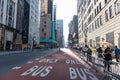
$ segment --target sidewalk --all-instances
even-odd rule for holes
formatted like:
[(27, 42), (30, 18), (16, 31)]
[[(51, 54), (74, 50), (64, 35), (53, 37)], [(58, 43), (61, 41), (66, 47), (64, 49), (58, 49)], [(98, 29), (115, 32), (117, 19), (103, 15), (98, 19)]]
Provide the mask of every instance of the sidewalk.
[(6, 55), (10, 54), (19, 53), (31, 52), (31, 50), (22, 50), (18, 51), (0, 51), (0, 55)]
[[(5, 55), (17, 53), (21, 53), (34, 52), (38, 52), (40, 50), (41, 51), (46, 50), (50, 50), (52, 48), (44, 48), (42, 49), (34, 49), (22, 50), (16, 51), (18, 50), (14, 51), (0, 51), (0, 56), (3, 55)], [(54, 49), (53, 47), (52, 49)]]
[[(115, 58), (114, 60), (109, 63), (111, 63), (110, 66), (110, 73), (107, 69), (107, 68), (104, 67), (104, 64), (105, 60), (101, 58), (98, 58), (96, 55), (92, 56), (91, 55), (87, 56), (87, 54), (83, 55), (84, 54), (79, 51), (73, 50), (72, 49), (73, 52), (87, 63), (98, 71), (99, 71), (105, 75), (106, 76), (108, 76), (112, 79), (119, 80), (120, 78), (120, 63), (116, 62), (115, 63)], [(91, 58), (91, 61), (90, 61), (86, 59)]]

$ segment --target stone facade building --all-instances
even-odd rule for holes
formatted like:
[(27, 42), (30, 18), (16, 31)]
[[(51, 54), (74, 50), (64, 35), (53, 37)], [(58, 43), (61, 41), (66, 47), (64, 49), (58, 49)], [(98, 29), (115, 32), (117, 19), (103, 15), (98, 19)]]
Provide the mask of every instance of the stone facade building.
[(79, 40), (79, 44), (83, 46), (86, 44), (90, 46), (91, 47), (98, 47), (102, 45), (98, 45), (97, 42), (104, 41), (106, 41), (112, 43), (114, 45), (118, 45), (120, 48), (120, 0), (83, 0), (85, 1), (81, 1), (79, 5), (78, 14), (78, 20)]

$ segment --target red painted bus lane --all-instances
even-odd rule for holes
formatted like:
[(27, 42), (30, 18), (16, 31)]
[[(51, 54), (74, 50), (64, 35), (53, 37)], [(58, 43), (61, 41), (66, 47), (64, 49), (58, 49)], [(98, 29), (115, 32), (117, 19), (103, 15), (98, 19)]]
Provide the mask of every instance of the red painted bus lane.
[[(64, 52), (60, 51), (62, 52), (57, 52), (51, 55), (45, 57), (38, 60), (33, 61), (33, 62), (28, 64), (17, 70), (15, 70), (1, 77), (0, 76), (0, 80), (101, 80), (102, 75), (97, 73), (92, 70), (92, 68), (85, 66), (88, 64), (84, 64), (80, 61), (74, 57), (73, 57), (69, 55)], [(70, 53), (68, 54), (72, 54), (74, 53)]]

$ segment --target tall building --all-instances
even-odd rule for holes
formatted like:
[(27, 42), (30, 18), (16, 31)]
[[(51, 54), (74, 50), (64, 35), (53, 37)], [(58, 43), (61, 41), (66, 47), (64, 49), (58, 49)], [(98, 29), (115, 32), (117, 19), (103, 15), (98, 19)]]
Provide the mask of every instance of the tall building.
[[(16, 24), (15, 37), (15, 45), (14, 45), (16, 50), (17, 49), (19, 49), (17, 50), (22, 49), (22, 28), (24, 24), (23, 23), (25, 19), (24, 16), (24, 11), (25, 7), (26, 3), (25, 5), (25, 0), (18, 0), (17, 7), (17, 11)], [(23, 42), (24, 42), (24, 41), (23, 40)]]
[(78, 44), (78, 16), (76, 15), (74, 15), (72, 21), (71, 20), (68, 26), (69, 26), (69, 34), (68, 38), (69, 46), (73, 46), (74, 44)]
[(44, 44), (54, 43), (55, 41), (55, 28), (56, 14), (56, 6), (53, 5), (53, 0), (41, 0), (41, 20), (40, 35), (40, 40), (41, 44), (44, 43), (42, 44), (46, 43)]
[(40, 0), (19, 0), (18, 3), (18, 7), (17, 22), (17, 30), (20, 32), (22, 32), (22, 41), (23, 45), (22, 46), (23, 48), (28, 47), (34, 48), (33, 47), (38, 44), (39, 44), (40, 36), (39, 38), (40, 30), (39, 32), (40, 26)]
[[(46, 16), (42, 16), (41, 19), (41, 23), (40, 32), (41, 38), (39, 39), (43, 40), (47, 40), (52, 39), (52, 35), (51, 24), (52, 23), (51, 19), (51, 15), (50, 14), (46, 14)], [(43, 25), (43, 26), (42, 27), (42, 25)]]
[(59, 47), (64, 47), (64, 41), (63, 28), (63, 20), (57, 20), (56, 23), (56, 33), (57, 37), (56, 35), (57, 40), (56, 40), (58, 43)]
[[(23, 10), (24, 14), (23, 20), (21, 26), (22, 24), (22, 45), (23, 43), (22, 48), (29, 47), (28, 45), (29, 37), (29, 24), (30, 16), (29, 18), (30, 14), (30, 5), (29, 1), (25, 0), (24, 1), (24, 12)], [(22, 16), (21, 15), (21, 17), (22, 17)], [(18, 21), (19, 21), (19, 20), (18, 19)], [(29, 44), (30, 46), (30, 43)]]
[(81, 1), (84, 1), (82, 0), (77, 0), (77, 11), (79, 11), (79, 6), (80, 8)]
[(21, 45), (22, 47), (22, 44), (29, 45), (32, 47), (33, 46), (37, 44), (39, 44), (40, 36), (39, 38), (40, 31), (39, 33), (40, 25), (40, 0), (0, 0), (0, 49), (3, 50), (8, 50), (15, 49), (19, 47), (19, 49)]
[(41, 0), (41, 22), (40, 35), (41, 39), (40, 37), (41, 40), (39, 41), (44, 43), (45, 42), (50, 42), (48, 41), (52, 39), (52, 16), (53, 4), (53, 0)]
[(15, 35), (16, 23), (17, 7), (17, 0), (0, 0), (0, 49), (3, 50), (9, 50), (14, 48), (14, 47), (15, 41), (14, 43), (15, 39)]
[(104, 41), (106, 41), (112, 43), (114, 45), (118, 45), (120, 48), (120, 26), (119, 28), (120, 20), (120, 7), (119, 3), (120, 5), (120, 0), (84, 0), (83, 3), (80, 4), (78, 15), (79, 19), (78, 21), (79, 23), (78, 22), (79, 28), (79, 42), (81, 45), (85, 45), (86, 44), (90, 46), (91, 47), (98, 47), (102, 45), (98, 45), (97, 42)]
[[(30, 11), (29, 20), (29, 35), (28, 42), (31, 46), (31, 47), (35, 45), (39, 44), (40, 37), (39, 33), (40, 35), (40, 7), (41, 3), (40, 5), (41, 0), (26, 0), (29, 1), (30, 5), (30, 9), (29, 13)], [(26, 26), (25, 25), (25, 27), (26, 27)]]
[(52, 14), (53, 4), (53, 0), (41, 0), (41, 16), (47, 14)]

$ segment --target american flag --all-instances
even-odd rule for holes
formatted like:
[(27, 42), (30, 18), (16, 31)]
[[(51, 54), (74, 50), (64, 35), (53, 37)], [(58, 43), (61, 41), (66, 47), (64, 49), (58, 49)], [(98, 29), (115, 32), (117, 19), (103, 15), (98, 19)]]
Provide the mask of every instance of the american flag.
[(76, 34), (75, 31), (72, 36), (72, 38), (75, 38)]

